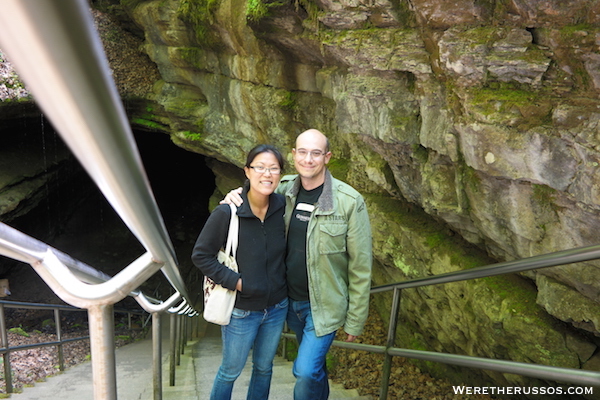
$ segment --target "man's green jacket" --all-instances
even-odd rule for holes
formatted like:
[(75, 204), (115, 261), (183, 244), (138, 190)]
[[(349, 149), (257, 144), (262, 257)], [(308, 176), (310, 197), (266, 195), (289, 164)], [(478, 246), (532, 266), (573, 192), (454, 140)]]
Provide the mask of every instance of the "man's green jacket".
[[(369, 218), (363, 197), (351, 186), (333, 177), (327, 170), (322, 193), (308, 223), (306, 254), (311, 310), (317, 336), (325, 335), (334, 331), (343, 326), (345, 333), (356, 336), (361, 334), (368, 316), (371, 281), (372, 255), (372, 238)], [(285, 223), (288, 230), (301, 183), (298, 175), (288, 175), (283, 177), (276, 191), (286, 197)]]

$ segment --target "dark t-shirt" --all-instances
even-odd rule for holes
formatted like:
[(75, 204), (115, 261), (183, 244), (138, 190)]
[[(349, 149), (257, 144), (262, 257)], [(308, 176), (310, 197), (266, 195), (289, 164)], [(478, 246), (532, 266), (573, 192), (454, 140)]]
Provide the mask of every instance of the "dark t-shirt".
[(286, 262), (287, 270), (288, 292), (289, 297), (297, 301), (305, 301), (309, 300), (308, 287), (308, 278), (306, 264), (306, 243), (308, 223), (323, 189), (323, 185), (307, 192), (302, 186), (299, 191), (297, 199), (290, 222), (287, 240), (287, 253)]

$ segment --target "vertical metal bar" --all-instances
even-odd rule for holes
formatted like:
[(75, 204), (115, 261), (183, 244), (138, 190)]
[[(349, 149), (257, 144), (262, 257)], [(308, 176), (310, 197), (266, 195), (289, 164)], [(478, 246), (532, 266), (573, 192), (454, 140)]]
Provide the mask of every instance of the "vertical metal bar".
[(176, 355), (177, 359), (177, 365), (181, 365), (181, 342), (182, 342), (181, 338), (181, 334), (183, 322), (181, 315), (177, 315), (177, 351)]
[(187, 317), (183, 316), (180, 316), (179, 318), (181, 322), (180, 323), (181, 327), (180, 334), (180, 355), (183, 355), (185, 352), (185, 346), (187, 342)]
[(54, 315), (55, 323), (57, 339), (59, 343), (57, 347), (58, 352), (59, 370), (64, 372), (64, 355), (62, 339), (62, 329), (60, 317), (60, 311), (58, 308), (54, 308)]
[(6, 326), (4, 305), (0, 303), (0, 341), (1, 346), (7, 349), (3, 355), (4, 375), (6, 388), (6, 393), (13, 393), (12, 376), (8, 338)]
[(170, 386), (175, 386), (175, 372), (177, 353), (177, 339), (176, 341), (177, 333), (177, 315), (173, 313), (170, 316), (170, 341), (171, 345), (170, 352)]
[(94, 400), (117, 400), (115, 346), (114, 339), (114, 321), (113, 304), (109, 305), (93, 305), (88, 308), (88, 313), (90, 337), (92, 367), (93, 387)]
[(152, 312), (152, 330), (153, 352), (153, 400), (162, 400), (162, 348), (161, 315), (159, 312)]
[[(394, 346), (397, 327), (401, 296), (401, 290), (395, 287), (393, 294), (392, 306), (391, 308), (386, 347), (388, 349)], [(386, 351), (382, 373), (382, 377), (380, 389), (380, 400), (386, 400), (388, 394), (389, 380), (391, 372), (392, 356)]]

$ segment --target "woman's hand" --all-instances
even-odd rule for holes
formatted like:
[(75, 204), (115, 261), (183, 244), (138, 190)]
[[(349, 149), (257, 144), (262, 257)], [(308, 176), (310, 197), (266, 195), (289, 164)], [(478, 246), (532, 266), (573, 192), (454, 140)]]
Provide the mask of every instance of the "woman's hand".
[(236, 285), (236, 290), (240, 292), (242, 291), (242, 280), (243, 279), (239, 278)]

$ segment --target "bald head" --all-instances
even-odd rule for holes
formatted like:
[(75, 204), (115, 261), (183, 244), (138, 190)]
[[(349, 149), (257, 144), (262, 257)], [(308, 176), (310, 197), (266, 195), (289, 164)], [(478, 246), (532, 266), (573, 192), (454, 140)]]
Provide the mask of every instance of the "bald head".
[(296, 148), (300, 148), (299, 143), (311, 143), (312, 147), (321, 149), (325, 153), (329, 152), (329, 141), (327, 137), (323, 133), (316, 129), (309, 129), (297, 136), (296, 142)]

